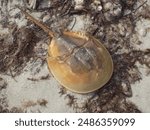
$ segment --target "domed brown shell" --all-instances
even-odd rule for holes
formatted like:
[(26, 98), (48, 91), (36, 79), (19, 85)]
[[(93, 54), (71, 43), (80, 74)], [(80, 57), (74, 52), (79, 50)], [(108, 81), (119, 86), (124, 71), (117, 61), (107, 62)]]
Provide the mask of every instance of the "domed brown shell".
[(94, 91), (100, 88), (107, 83), (111, 76), (113, 71), (113, 64), (112, 59), (109, 53), (105, 47), (98, 40), (91, 36), (86, 35), (78, 32), (64, 32), (60, 37), (56, 38), (54, 37), (51, 42), (48, 49), (48, 55), (47, 62), (50, 70), (58, 82), (65, 87), (70, 90), (74, 92), (81, 93), (86, 93)]
[(25, 11), (21, 9), (21, 8), (17, 6), (17, 8), (21, 10), (26, 16), (28, 19), (43, 29), (52, 39), (52, 40), (49, 46), (47, 62), (50, 70), (54, 76), (60, 83), (62, 85), (70, 90), (74, 92), (81, 93), (86, 93), (91, 92), (100, 88), (105, 84), (107, 83), (111, 76), (113, 71), (113, 63), (110, 55), (106, 48), (103, 45), (103, 44), (93, 37), (79, 32), (63, 32), (63, 34), (58, 37), (56, 37), (55, 33), (50, 30), (47, 26), (37, 20)]

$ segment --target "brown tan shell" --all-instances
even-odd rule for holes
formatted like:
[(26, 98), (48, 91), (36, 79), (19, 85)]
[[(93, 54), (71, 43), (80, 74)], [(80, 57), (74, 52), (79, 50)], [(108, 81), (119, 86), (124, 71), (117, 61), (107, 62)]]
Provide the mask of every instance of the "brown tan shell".
[(59, 82), (62, 85), (68, 89), (75, 92), (80, 93), (86, 93), (91, 92), (100, 88), (105, 84), (107, 83), (111, 76), (113, 71), (113, 63), (110, 55), (104, 46), (98, 40), (91, 36), (89, 36), (81, 35), (81, 33), (71, 32), (64, 32), (64, 33), (61, 37), (57, 38), (53, 38), (49, 46), (48, 52), (49, 56), (48, 60), (47, 58), (48, 65), (51, 71), (54, 76)]
[(57, 37), (55, 37), (54, 33), (49, 30), (46, 26), (36, 20), (31, 16), (25, 12), (23, 11), (22, 10), (29, 19), (39, 26), (52, 37), (51, 43), (49, 45), (48, 52), (48, 56), (47, 60), (48, 66), (53, 75), (59, 83), (68, 89), (74, 92), (81, 93), (86, 93), (94, 91), (100, 88), (106, 84), (110, 78), (113, 72), (113, 64), (112, 59), (109, 53), (102, 43), (96, 39), (92, 36), (78, 32), (73, 32), (69, 31), (67, 32), (63, 32), (61, 36)]

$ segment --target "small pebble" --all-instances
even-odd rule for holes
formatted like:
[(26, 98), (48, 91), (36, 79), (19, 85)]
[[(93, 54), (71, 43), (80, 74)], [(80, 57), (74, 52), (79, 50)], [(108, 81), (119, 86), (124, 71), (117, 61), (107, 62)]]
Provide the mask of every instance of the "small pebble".
[(138, 35), (145, 37), (147, 33), (146, 29), (145, 28), (141, 28), (142, 29), (139, 29), (138, 33), (140, 34)]
[(101, 4), (102, 3), (98, 0), (94, 0), (93, 3), (97, 5)]
[(110, 9), (112, 5), (113, 4), (109, 2), (104, 5), (104, 8), (106, 11), (110, 10)]
[(75, 5), (74, 9), (76, 10), (80, 10), (83, 9), (84, 0), (75, 0)]
[(128, 84), (122, 83), (122, 88), (123, 92), (126, 96), (131, 97), (132, 96), (132, 92), (130, 86), (126, 85)]
[(43, 21), (44, 23), (48, 21), (50, 18), (50, 17), (51, 16), (47, 15), (43, 17)]
[(121, 8), (118, 7), (118, 8), (113, 11), (114, 15), (117, 16), (121, 13)]
[(78, 5), (73, 8), (76, 10), (82, 10), (83, 8), (83, 6), (82, 5)]
[(102, 6), (98, 6), (97, 10), (100, 11), (102, 10)]

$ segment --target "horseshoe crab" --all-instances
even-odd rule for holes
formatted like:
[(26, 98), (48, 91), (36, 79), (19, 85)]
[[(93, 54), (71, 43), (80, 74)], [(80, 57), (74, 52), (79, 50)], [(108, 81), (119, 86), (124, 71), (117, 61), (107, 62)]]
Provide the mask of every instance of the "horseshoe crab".
[(52, 39), (49, 45), (48, 50), (48, 54), (47, 63), (50, 70), (53, 75), (58, 82), (65, 87), (70, 90), (74, 92), (81, 93), (88, 93), (96, 90), (100, 88), (106, 84), (109, 80), (110, 79), (113, 72), (113, 62), (111, 57), (109, 53), (102, 43), (91, 35), (80, 32), (64, 31), (59, 35), (54, 32), (53, 32), (45, 25), (34, 18), (29, 14), (25, 11), (23, 10), (19, 7), (20, 10), (25, 14), (28, 19), (43, 29)]

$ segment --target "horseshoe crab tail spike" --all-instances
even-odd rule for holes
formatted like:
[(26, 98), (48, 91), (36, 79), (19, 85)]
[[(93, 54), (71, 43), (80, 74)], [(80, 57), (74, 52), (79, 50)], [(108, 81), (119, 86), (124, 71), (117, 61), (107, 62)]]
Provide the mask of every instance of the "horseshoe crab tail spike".
[(18, 6), (15, 6), (19, 9), (20, 9), (23, 14), (25, 14), (26, 17), (35, 24), (41, 28), (47, 33), (49, 34), (49, 36), (53, 38), (54, 37), (54, 33), (49, 29), (49, 27), (44, 24), (40, 22), (29, 14)]

